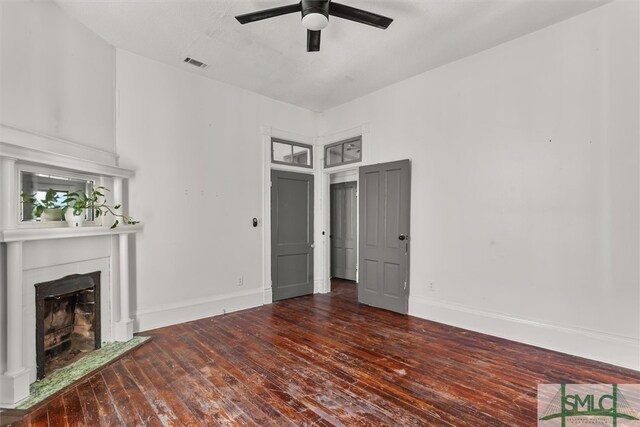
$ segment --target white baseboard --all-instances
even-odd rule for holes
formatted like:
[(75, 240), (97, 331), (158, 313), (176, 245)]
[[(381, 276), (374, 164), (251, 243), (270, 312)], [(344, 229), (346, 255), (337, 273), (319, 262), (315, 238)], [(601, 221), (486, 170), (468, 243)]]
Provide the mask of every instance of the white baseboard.
[(263, 289), (255, 289), (247, 291), (226, 294), (205, 298), (201, 298), (155, 308), (151, 309), (139, 310), (135, 315), (134, 328), (136, 332), (144, 331), (204, 318), (260, 306), (263, 305)]
[(273, 302), (273, 293), (272, 288), (267, 288), (263, 289), (263, 303), (266, 304), (272, 304)]
[(640, 371), (640, 340), (601, 332), (529, 320), (506, 315), (438, 301), (431, 301), (424, 298), (412, 296), (409, 300), (409, 314), (417, 317), (519, 342), (615, 365)]

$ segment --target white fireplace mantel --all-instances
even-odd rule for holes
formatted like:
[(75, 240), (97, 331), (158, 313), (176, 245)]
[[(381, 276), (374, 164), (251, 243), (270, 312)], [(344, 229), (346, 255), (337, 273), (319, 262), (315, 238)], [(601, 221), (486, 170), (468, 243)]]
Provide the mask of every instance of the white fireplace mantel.
[(0, 230), (0, 242), (9, 243), (7, 242), (29, 241), (86, 237), (116, 235), (127, 234), (132, 234), (142, 230), (142, 224), (134, 225), (120, 225), (114, 229), (104, 226), (63, 227), (47, 228), (27, 228)]
[[(0, 319), (6, 319), (6, 325), (0, 325), (0, 408), (13, 408), (29, 395), (29, 387), (33, 378), (29, 359), (24, 353), (24, 346), (30, 344), (24, 337), (25, 319), (25, 307), (32, 303), (23, 297), (27, 260), (31, 247), (56, 239), (79, 243), (91, 237), (111, 238), (108, 265), (112, 265), (108, 284), (114, 292), (110, 305), (113, 315), (110, 338), (114, 341), (129, 341), (133, 336), (133, 321), (130, 314), (129, 255), (129, 237), (142, 230), (142, 225), (121, 225), (112, 229), (108, 218), (80, 227), (69, 227), (63, 222), (56, 224), (25, 223), (19, 221), (20, 197), (20, 169), (22, 165), (42, 167), (62, 172), (69, 171), (81, 173), (97, 178), (101, 182), (106, 179), (112, 186), (113, 204), (126, 206), (124, 195), (125, 181), (134, 175), (133, 171), (118, 167), (114, 164), (102, 164), (66, 155), (61, 155), (19, 145), (23, 141), (10, 138), (13, 134), (0, 125), (0, 225), (0, 258), (0, 269), (6, 268), (6, 276), (0, 270), (0, 284), (5, 298), (0, 301)], [(64, 252), (60, 262), (66, 263)]]

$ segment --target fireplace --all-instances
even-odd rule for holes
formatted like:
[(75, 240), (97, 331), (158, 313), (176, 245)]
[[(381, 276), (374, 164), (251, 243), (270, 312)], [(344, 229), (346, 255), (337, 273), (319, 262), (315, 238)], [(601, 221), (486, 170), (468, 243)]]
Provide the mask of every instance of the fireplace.
[(100, 271), (84, 274), (75, 274), (53, 281), (36, 284), (36, 351), (37, 379), (41, 379), (54, 371), (78, 360), (89, 352), (101, 347), (100, 302)]

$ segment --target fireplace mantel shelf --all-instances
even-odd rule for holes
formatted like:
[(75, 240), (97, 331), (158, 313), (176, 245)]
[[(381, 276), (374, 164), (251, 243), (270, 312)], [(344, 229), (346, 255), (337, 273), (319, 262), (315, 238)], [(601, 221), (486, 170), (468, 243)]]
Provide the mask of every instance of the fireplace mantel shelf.
[(113, 229), (106, 226), (63, 227), (47, 228), (32, 228), (10, 229), (0, 230), (0, 242), (8, 242), (31, 241), (56, 239), (75, 238), (97, 236), (113, 235), (130, 234), (138, 232), (143, 228), (140, 223), (135, 225), (121, 225)]

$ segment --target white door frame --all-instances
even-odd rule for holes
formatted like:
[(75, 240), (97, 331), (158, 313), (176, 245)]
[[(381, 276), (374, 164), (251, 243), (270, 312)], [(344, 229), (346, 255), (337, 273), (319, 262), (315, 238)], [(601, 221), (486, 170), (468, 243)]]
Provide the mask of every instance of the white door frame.
[[(316, 208), (316, 218), (321, 218), (321, 222), (315, 222), (320, 226), (316, 228), (316, 242), (322, 241), (320, 253), (319, 268), (316, 272), (317, 293), (331, 293), (330, 268), (330, 242), (329, 237), (331, 212), (330, 207), (330, 193), (331, 175), (353, 173), (355, 170), (355, 180), (358, 184), (359, 191), (358, 173), (359, 167), (367, 164), (366, 159), (371, 158), (367, 150), (367, 142), (369, 138), (369, 128), (367, 124), (338, 133), (316, 139), (316, 149), (317, 157), (316, 164), (318, 168), (316, 181), (319, 186), (320, 199)], [(362, 136), (362, 162), (328, 168), (324, 169), (324, 146), (358, 136)], [(358, 252), (359, 250), (359, 233), (358, 235)], [(318, 250), (319, 245), (315, 244)]]
[[(320, 200), (319, 195), (319, 187), (317, 178), (320, 165), (314, 138), (273, 128), (269, 126), (261, 126), (263, 149), (263, 177), (262, 206), (262, 220), (259, 220), (259, 225), (262, 229), (263, 258), (262, 262), (263, 282), (263, 304), (269, 304), (273, 302), (273, 298), (271, 282), (271, 170), (277, 170), (309, 174), (314, 175), (314, 232), (315, 241), (314, 260), (314, 293), (321, 292), (318, 287), (318, 272), (320, 257), (318, 234), (318, 205)], [(275, 138), (312, 145), (313, 149), (312, 157), (313, 163), (313, 168), (305, 168), (271, 163), (271, 138)]]
[[(327, 293), (331, 292), (330, 273), (330, 244), (329, 240), (330, 218), (330, 176), (336, 173), (357, 170), (361, 166), (368, 164), (367, 159), (376, 158), (368, 147), (367, 142), (370, 136), (369, 125), (365, 124), (348, 130), (326, 136), (316, 138), (289, 132), (266, 126), (261, 127), (263, 147), (263, 180), (262, 203), (262, 219), (258, 222), (262, 229), (263, 258), (262, 262), (263, 280), (263, 304), (273, 303), (271, 281), (271, 173), (271, 169), (303, 173), (311, 173), (315, 176), (314, 193), (314, 293)], [(271, 138), (276, 138), (313, 145), (313, 169), (276, 164), (271, 163)], [(324, 169), (324, 146), (358, 136), (362, 137), (362, 152), (363, 156), (361, 162)]]

